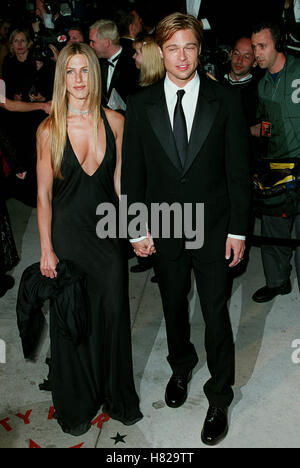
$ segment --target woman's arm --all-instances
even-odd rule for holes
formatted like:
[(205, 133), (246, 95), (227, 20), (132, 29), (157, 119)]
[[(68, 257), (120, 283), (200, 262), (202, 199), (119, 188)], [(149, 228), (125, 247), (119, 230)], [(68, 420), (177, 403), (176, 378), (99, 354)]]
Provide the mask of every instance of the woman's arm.
[(115, 137), (116, 147), (116, 166), (114, 176), (114, 183), (115, 191), (118, 197), (120, 197), (121, 189), (121, 176), (122, 154), (122, 146), (124, 127), (124, 117), (118, 112), (106, 109), (105, 108), (106, 115), (112, 129)]
[(40, 269), (42, 274), (49, 278), (54, 278), (57, 276), (56, 267), (59, 260), (58, 259), (53, 249), (51, 237), (52, 209), (52, 199), (53, 173), (51, 161), (50, 142), (50, 135), (49, 128), (42, 124), (37, 133), (37, 176), (38, 186), (37, 209), (37, 216), (40, 238), (41, 252)]
[(5, 103), (0, 103), (0, 107), (1, 107), (9, 111), (16, 112), (25, 112), (41, 110), (49, 114), (50, 112), (51, 107), (51, 103), (49, 102), (30, 102), (16, 101), (6, 98)]

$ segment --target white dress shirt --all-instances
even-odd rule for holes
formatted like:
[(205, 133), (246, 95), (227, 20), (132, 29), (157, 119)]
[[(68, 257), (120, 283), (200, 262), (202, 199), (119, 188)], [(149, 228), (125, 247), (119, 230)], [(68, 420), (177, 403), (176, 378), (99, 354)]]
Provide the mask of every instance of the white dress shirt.
[(300, 0), (295, 0), (294, 3), (294, 9), (295, 19), (296, 23), (300, 23)]
[(108, 61), (113, 63), (114, 66), (110, 66), (108, 67), (107, 84), (107, 91), (109, 90), (110, 86), (114, 71), (118, 61), (117, 57), (121, 54), (122, 50), (122, 47), (120, 47), (119, 51), (111, 57), (108, 60)]
[(185, 93), (182, 100), (182, 106), (184, 111), (186, 122), (187, 127), (188, 141), (190, 138), (191, 132), (194, 119), (195, 112), (197, 104), (200, 86), (200, 79), (198, 73), (196, 73), (195, 77), (190, 81), (186, 84), (184, 88), (180, 88), (176, 85), (169, 79), (168, 74), (166, 76), (164, 84), (165, 96), (171, 124), (173, 129), (174, 113), (177, 101), (177, 94), (178, 90), (183, 89)]
[[(196, 17), (197, 19), (201, 5), (201, 1), (203, 0), (186, 0), (187, 13), (192, 15)], [(201, 18), (201, 20), (203, 24), (203, 29), (206, 30), (210, 30), (211, 28), (208, 20), (206, 19), (208, 18)]]

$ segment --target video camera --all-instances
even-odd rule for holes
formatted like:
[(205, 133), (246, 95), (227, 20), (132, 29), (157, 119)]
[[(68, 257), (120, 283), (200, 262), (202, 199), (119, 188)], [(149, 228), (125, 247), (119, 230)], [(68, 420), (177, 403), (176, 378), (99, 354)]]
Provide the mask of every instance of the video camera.
[(36, 34), (33, 45), (32, 55), (35, 60), (43, 61), (43, 62), (53, 57), (53, 53), (49, 45), (51, 44), (55, 46), (59, 51), (67, 44), (68, 38), (67, 34), (63, 33), (57, 33), (52, 30), (46, 29)]

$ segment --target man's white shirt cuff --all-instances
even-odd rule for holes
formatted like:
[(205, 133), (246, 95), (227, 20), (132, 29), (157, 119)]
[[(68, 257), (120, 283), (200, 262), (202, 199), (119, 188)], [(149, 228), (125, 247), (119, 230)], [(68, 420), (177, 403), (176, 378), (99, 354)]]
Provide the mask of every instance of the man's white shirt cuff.
[(134, 243), (139, 242), (147, 238), (147, 236), (142, 236), (142, 237), (135, 239), (130, 239), (130, 243)]
[(236, 235), (228, 234), (229, 239), (230, 238), (242, 240), (246, 240), (246, 237), (244, 236)]

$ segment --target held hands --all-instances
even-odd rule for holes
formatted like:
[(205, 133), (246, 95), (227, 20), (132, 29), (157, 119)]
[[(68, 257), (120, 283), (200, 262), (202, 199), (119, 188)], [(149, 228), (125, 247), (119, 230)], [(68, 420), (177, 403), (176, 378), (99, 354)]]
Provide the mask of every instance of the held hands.
[(233, 257), (232, 261), (229, 265), (229, 267), (234, 267), (238, 265), (243, 259), (243, 257), (245, 250), (245, 241), (243, 240), (228, 237), (226, 243), (226, 251), (225, 256), (228, 261), (233, 253)]
[(148, 235), (147, 238), (143, 240), (138, 242), (132, 243), (133, 248), (136, 255), (142, 257), (147, 257), (152, 254), (156, 252), (153, 239), (150, 233), (148, 231)]
[[(226, 251), (225, 256), (228, 261), (233, 253), (233, 258), (231, 263), (229, 265), (231, 268), (236, 266), (243, 260), (243, 256), (245, 251), (245, 241), (243, 240), (228, 237), (226, 243)], [(134, 251), (137, 256), (143, 257), (147, 257), (152, 254), (156, 252), (153, 239), (149, 232), (147, 238), (141, 241), (132, 244)]]
[(47, 251), (49, 252), (42, 253), (40, 261), (40, 270), (42, 275), (48, 278), (49, 278), (53, 279), (57, 277), (57, 274), (56, 267), (59, 262), (59, 260), (54, 252), (55, 251)]

